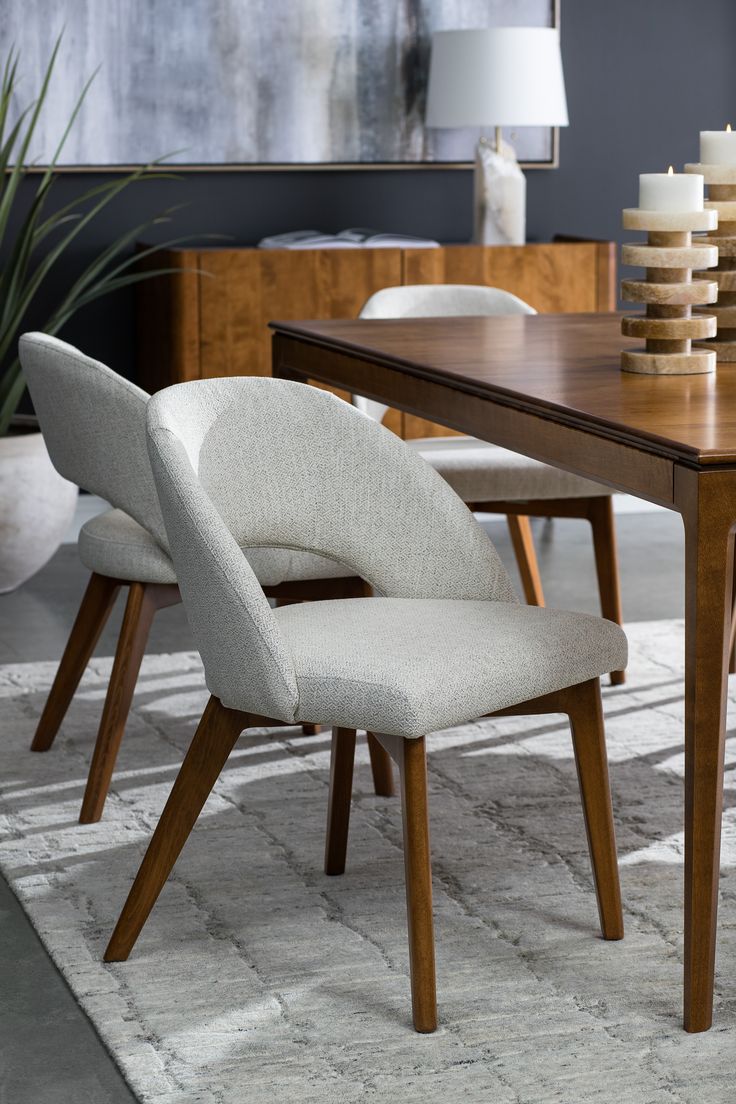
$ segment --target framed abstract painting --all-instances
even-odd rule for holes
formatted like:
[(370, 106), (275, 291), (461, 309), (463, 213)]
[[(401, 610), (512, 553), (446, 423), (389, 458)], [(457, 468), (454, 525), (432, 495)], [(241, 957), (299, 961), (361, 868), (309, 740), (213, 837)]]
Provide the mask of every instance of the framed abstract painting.
[[(3, 0), (4, 40), (18, 47), (23, 77), (17, 112), (33, 97), (58, 34), (64, 33), (51, 95), (32, 155), (40, 166), (50, 155), (87, 76), (98, 70), (59, 164), (67, 169), (120, 168), (143, 164), (164, 153), (176, 168), (221, 169), (470, 167), (479, 131), (426, 129), (423, 121), (431, 34), (436, 30), (511, 25), (558, 26), (560, 0), (154, 0), (128, 0), (111, 3), (89, 0)], [(509, 135), (526, 167), (552, 167), (557, 161), (556, 129), (540, 126)]]

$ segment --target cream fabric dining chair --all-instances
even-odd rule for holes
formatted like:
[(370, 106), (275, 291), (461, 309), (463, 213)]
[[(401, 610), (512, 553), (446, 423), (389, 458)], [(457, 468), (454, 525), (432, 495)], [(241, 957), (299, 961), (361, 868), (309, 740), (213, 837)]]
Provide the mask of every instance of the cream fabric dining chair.
[[(400, 766), (413, 1015), (417, 1031), (432, 1031), (437, 1026), (425, 753), (425, 734), (491, 713), (567, 713), (570, 717), (603, 933), (608, 940), (622, 938), (622, 918), (598, 676), (626, 665), (626, 639), (620, 627), (594, 616), (521, 605), (491, 540), (447, 483), (401, 440), (335, 396), (304, 384), (243, 376), (181, 384), (157, 393), (148, 404), (147, 417), (151, 462), (176, 573), (211, 695), (104, 955), (107, 961), (126, 960), (240, 733), (249, 727), (315, 720), (334, 728), (326, 865), (328, 874), (344, 869), (355, 729), (372, 730)], [(348, 564), (380, 597), (312, 603), (271, 610), (243, 550), (274, 545)]]
[[(147, 393), (67, 343), (41, 333), (29, 333), (20, 339), (20, 359), (52, 461), (62, 475), (111, 503), (113, 508), (85, 523), (79, 535), (79, 556), (92, 573), (31, 746), (35, 752), (50, 749), (121, 588), (128, 591), (126, 607), (80, 814), (80, 823), (97, 822), (102, 814), (149, 632), (156, 610), (181, 601), (148, 459), (145, 432)], [(362, 595), (366, 587), (350, 570), (332, 560), (287, 548), (262, 548), (249, 551), (250, 562), (264, 591), (279, 603)], [(391, 773), (379, 747), (370, 741), (377, 793), (392, 793)]]
[[(602, 616), (621, 624), (622, 618), (611, 489), (563, 470), (500, 447), (468, 437), (450, 436), (411, 439), (406, 442), (433, 466), (473, 510), (505, 514), (526, 600), (535, 605), (545, 604), (529, 516), (584, 518), (591, 524)], [(373, 294), (363, 306), (359, 316), (365, 319), (514, 314), (536, 314), (531, 306), (513, 294), (493, 286), (447, 285), (405, 285), (384, 288)], [(360, 396), (353, 396), (358, 409), (381, 422), (389, 407)], [(612, 684), (624, 683), (624, 671), (611, 672)]]

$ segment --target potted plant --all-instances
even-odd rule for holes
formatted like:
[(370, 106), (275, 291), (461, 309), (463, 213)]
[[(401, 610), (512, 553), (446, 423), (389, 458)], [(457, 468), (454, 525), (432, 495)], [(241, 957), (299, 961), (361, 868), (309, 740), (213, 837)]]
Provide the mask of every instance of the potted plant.
[[(55, 45), (36, 99), (12, 119), (12, 106), (17, 89), (19, 56), (12, 48), (5, 61), (0, 88), (0, 368), (5, 368), (0, 378), (0, 593), (14, 589), (41, 568), (57, 549), (73, 517), (78, 490), (59, 476), (51, 464), (40, 432), (23, 432), (15, 416), (25, 388), (17, 355), (17, 339), (48, 275), (86, 226), (122, 193), (142, 181), (165, 178), (151, 164), (88, 189), (69, 204), (49, 210), (58, 159), (94, 77), (86, 83), (47, 167), (37, 172), (37, 184), (29, 205), (24, 194), (24, 214), (17, 214), (19, 191), (29, 171), (28, 157), (37, 122), (45, 105), (61, 39)], [(133, 254), (132, 244), (149, 227), (166, 219), (166, 213), (131, 228), (96, 256), (64, 292), (41, 328), (55, 335), (75, 312), (93, 300), (139, 280), (159, 274), (167, 270), (135, 270), (136, 262), (162, 245)]]

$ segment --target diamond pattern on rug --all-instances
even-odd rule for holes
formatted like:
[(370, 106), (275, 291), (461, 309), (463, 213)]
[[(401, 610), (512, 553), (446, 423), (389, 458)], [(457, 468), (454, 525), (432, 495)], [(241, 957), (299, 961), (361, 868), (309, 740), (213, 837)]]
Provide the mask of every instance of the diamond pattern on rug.
[(733, 739), (727, 746), (722, 892), (715, 1028), (706, 1035), (688, 1036), (681, 1030), (682, 882), (682, 625), (671, 621), (630, 625), (631, 662), (627, 687), (604, 690), (627, 935), (619, 944), (601, 941), (569, 735), (560, 718), (485, 720), (431, 736), (428, 742), (440, 1029), (430, 1037), (411, 1031), (399, 800), (373, 796), (366, 746), (359, 745), (347, 872), (339, 879), (321, 873), (329, 761), (329, 733), (305, 738), (297, 728), (250, 732), (240, 739), (128, 963), (104, 965), (101, 955), (207, 698), (198, 657), (192, 653), (146, 656), (104, 818), (98, 825), (79, 826), (77, 818), (111, 661), (94, 660), (51, 752), (32, 755), (27, 749), (57, 665), (40, 663), (0, 666), (0, 864), (38, 933), (143, 1104), (305, 1104), (389, 1099), (405, 1104), (435, 1100), (528, 1104), (721, 1104), (734, 1098), (733, 1050), (736, 1039), (736, 813)]

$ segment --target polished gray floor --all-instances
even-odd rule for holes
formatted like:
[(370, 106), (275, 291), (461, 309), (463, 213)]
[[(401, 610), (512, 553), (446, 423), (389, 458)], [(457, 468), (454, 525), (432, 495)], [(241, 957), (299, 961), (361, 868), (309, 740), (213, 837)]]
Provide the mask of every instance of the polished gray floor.
[[(49, 959), (6, 884), (0, 878), (0, 928), (4, 936), (0, 945), (0, 1104), (115, 1104), (134, 1100), (104, 1048)], [(0, 663), (52, 660), (60, 656), (86, 581), (86, 571), (79, 565), (73, 545), (65, 545), (43, 571), (13, 595), (0, 596)], [(683, 542), (681, 521), (674, 514), (623, 514), (617, 518), (625, 619), (632, 621), (681, 616), (683, 606)], [(548, 605), (594, 611), (598, 609), (589, 529), (584, 521), (535, 522), (535, 533)], [(178, 651), (192, 646), (181, 607), (161, 611), (152, 629), (151, 651)], [(122, 611), (120, 602), (100, 643), (100, 654), (112, 654)], [(506, 562), (513, 562), (504, 524), (494, 520), (487, 525)]]

